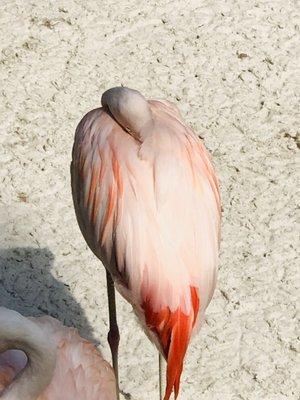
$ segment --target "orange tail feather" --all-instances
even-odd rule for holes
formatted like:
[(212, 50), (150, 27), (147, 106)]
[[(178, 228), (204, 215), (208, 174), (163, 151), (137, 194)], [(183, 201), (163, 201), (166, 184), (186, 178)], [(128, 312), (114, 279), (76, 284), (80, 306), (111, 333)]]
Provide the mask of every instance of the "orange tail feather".
[(198, 292), (195, 287), (190, 287), (191, 292), (192, 312), (188, 315), (184, 314), (179, 308), (173, 312), (167, 307), (157, 312), (154, 312), (151, 306), (151, 299), (148, 298), (143, 304), (143, 308), (145, 312), (146, 323), (149, 328), (158, 338), (162, 348), (164, 356), (167, 361), (167, 379), (166, 390), (164, 400), (169, 400), (173, 389), (175, 394), (175, 399), (177, 398), (180, 385), (180, 378), (182, 371), (184, 358), (189, 342), (192, 330), (195, 323), (199, 308), (199, 301)]

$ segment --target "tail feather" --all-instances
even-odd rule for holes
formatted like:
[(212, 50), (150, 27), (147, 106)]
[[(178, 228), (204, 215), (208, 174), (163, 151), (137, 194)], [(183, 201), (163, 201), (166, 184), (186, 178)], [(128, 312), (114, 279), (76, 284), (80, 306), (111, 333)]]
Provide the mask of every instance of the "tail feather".
[(158, 312), (154, 312), (151, 306), (151, 299), (148, 298), (143, 304), (143, 308), (145, 312), (146, 322), (149, 329), (158, 337), (164, 356), (167, 361), (167, 379), (166, 390), (164, 400), (169, 400), (174, 388), (175, 398), (176, 399), (179, 393), (180, 379), (183, 367), (183, 361), (189, 342), (192, 330), (194, 326), (199, 309), (199, 301), (198, 292), (195, 287), (190, 287), (192, 308), (190, 315), (185, 314), (181, 311), (180, 307), (172, 313), (167, 306)]

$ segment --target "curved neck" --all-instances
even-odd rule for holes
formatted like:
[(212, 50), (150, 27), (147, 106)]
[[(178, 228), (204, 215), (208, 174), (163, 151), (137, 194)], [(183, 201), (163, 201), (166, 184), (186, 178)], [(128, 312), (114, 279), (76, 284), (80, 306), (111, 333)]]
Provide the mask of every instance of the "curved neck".
[(0, 353), (8, 350), (15, 349), (22, 350), (26, 355), (28, 359), (27, 365), (17, 376), (11, 384), (6, 388), (1, 397), (1, 400), (35, 400), (39, 395), (48, 385), (51, 381), (53, 375), (56, 359), (56, 347), (45, 331), (32, 321), (11, 310), (0, 308)]

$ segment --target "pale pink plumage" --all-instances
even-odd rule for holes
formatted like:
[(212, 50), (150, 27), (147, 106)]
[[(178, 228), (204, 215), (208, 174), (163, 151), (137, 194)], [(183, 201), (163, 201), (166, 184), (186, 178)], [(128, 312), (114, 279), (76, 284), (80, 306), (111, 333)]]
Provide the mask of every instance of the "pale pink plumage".
[[(220, 203), (218, 183), (210, 158), (203, 144), (193, 131), (182, 122), (179, 111), (171, 102), (154, 100), (146, 102), (151, 112), (151, 123), (145, 125), (138, 134), (121, 124), (120, 120), (130, 121), (135, 111), (139, 118), (139, 107), (126, 106), (127, 91), (124, 100), (118, 99), (118, 110), (105, 107), (91, 111), (80, 122), (76, 130), (71, 170), (74, 205), (81, 230), (89, 246), (102, 261), (111, 274), (119, 291), (133, 306), (147, 333), (168, 361), (166, 400), (174, 387), (177, 396), (183, 360), (191, 334), (203, 317), (205, 310), (211, 299), (215, 287), (219, 240), (220, 216)], [(130, 117), (126, 115), (126, 109), (130, 109)], [(123, 89), (118, 89), (122, 97)]]
[[(34, 331), (38, 337), (42, 331), (45, 341), (49, 340), (49, 347), (54, 344), (57, 350), (55, 365), (52, 377), (50, 383), (38, 396), (31, 400), (116, 400), (116, 390), (114, 373), (111, 367), (102, 357), (100, 352), (89, 342), (79, 336), (76, 329), (72, 328), (67, 328), (58, 321), (50, 317), (26, 318), (15, 312), (0, 307), (0, 317), (5, 314), (3, 320), (6, 322), (10, 321), (12, 328), (15, 319), (22, 322), (14, 328), (24, 332), (24, 340), (26, 340), (26, 328), (23, 330), (22, 326), (26, 327), (27, 320), (31, 321), (34, 325), (31, 324)], [(18, 373), (24, 368), (26, 369), (27, 359), (24, 353), (19, 350), (7, 350), (4, 354), (0, 354), (0, 396), (6, 386), (7, 396), (9, 392), (9, 386), (16, 377), (15, 385), (17, 385)], [(5, 345), (5, 340), (10, 341), (9, 337), (5, 339), (1, 335), (1, 325), (0, 328), (0, 347)], [(25, 393), (21, 393), (19, 397), (13, 397), (12, 400), (18, 400), (25, 399)], [(20, 343), (16, 342), (15, 347), (20, 349)], [(31, 382), (29, 377), (27, 384), (30, 388)], [(36, 337), (29, 338), (34, 343)], [(35, 378), (32, 375), (32, 385)], [(36, 341), (40, 340), (37, 336)]]

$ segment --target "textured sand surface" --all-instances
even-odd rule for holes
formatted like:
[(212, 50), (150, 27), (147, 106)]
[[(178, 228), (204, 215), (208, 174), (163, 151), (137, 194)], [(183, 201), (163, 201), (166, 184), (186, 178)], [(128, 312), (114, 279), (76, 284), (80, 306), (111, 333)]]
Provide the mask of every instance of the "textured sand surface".
[[(200, 333), (194, 340), (187, 355), (180, 399), (221, 400), (271, 400), (298, 399), (296, 357), (297, 353), (296, 316), (297, 233), (296, 218), (296, 160), (299, 142), (299, 68), (299, 9), (296, 1), (282, 0), (157, 1), (39, 0), (2, 0), (0, 6), (0, 97), (0, 224), (0, 303), (28, 314), (48, 313), (79, 328), (82, 334), (99, 342), (100, 348), (108, 360), (107, 331), (107, 306), (104, 268), (88, 249), (77, 226), (71, 200), (69, 167), (74, 130), (81, 117), (88, 111), (99, 106), (101, 94), (107, 88), (121, 84), (141, 90), (148, 97), (168, 98), (176, 102), (186, 120), (203, 138), (213, 157), (221, 182), (224, 213), (218, 287), (207, 313), (207, 319)], [(157, 353), (138, 326), (130, 307), (118, 296), (119, 321), (121, 329), (120, 362), (121, 388), (135, 400), (157, 399)]]

